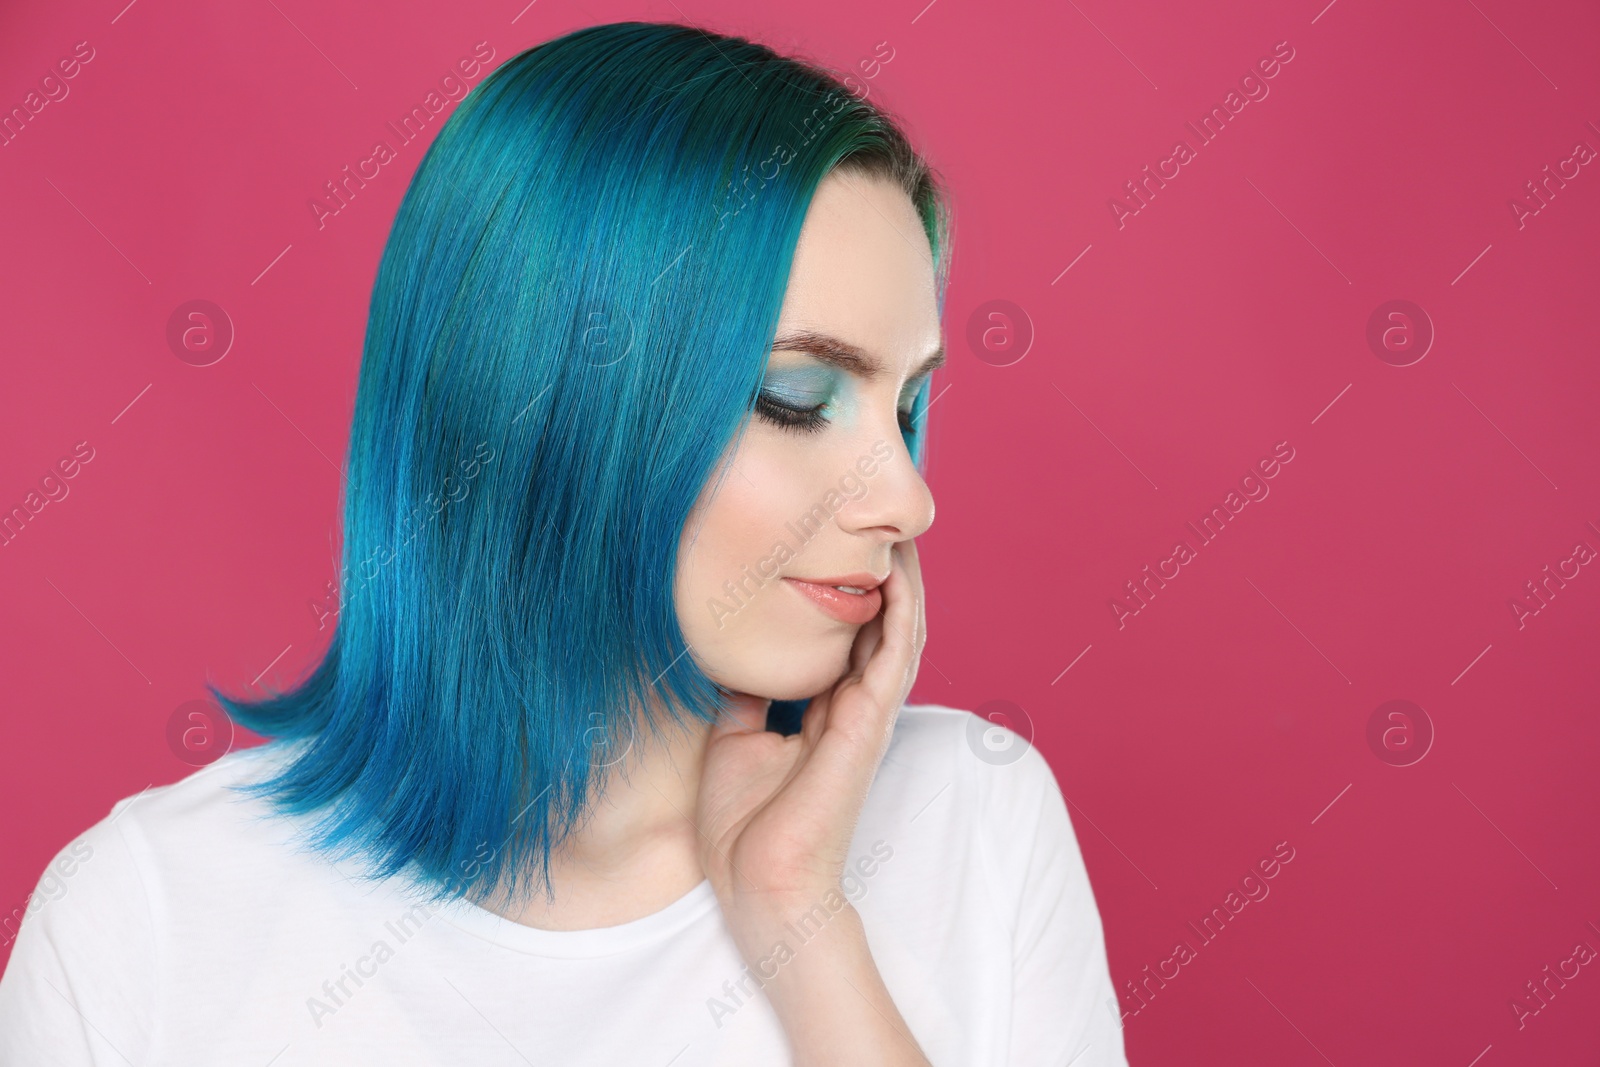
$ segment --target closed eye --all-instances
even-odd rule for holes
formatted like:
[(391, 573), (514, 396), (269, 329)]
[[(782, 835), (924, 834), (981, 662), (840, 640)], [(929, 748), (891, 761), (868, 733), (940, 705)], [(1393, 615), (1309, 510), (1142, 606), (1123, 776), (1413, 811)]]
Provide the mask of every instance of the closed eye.
[(781, 401), (768, 391), (762, 390), (756, 396), (755, 411), (770, 422), (783, 428), (809, 433), (821, 430), (829, 421), (824, 412), (828, 405), (826, 401), (810, 406), (797, 406)]

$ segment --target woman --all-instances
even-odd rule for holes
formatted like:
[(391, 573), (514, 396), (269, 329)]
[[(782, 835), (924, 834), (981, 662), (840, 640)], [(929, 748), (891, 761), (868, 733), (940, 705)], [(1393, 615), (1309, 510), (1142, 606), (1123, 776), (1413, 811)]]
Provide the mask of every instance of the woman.
[[(946, 217), (934, 180), (891, 120), (825, 73), (745, 40), (672, 25), (625, 23), (583, 29), (512, 58), (465, 98), (427, 153), (403, 200), (376, 277), (349, 447), (340, 610), (331, 647), (303, 683), (260, 700), (212, 692), (234, 719), (275, 740), (225, 757), (183, 781), (124, 800), (51, 865), (64, 885), (26, 919), (0, 990), (0, 1060), (7, 1064), (929, 1064), (1124, 1064), (1095, 900), (1058, 790), (1043, 758), (1016, 736), (946, 707), (904, 707), (925, 637), (916, 538), (934, 518), (919, 468), (948, 267)], [(806, 700), (798, 729), (781, 721)]]

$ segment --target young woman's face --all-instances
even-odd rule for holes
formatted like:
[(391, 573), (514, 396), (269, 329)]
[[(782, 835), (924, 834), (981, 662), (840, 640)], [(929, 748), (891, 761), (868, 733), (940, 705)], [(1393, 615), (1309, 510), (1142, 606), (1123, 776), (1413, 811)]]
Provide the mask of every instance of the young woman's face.
[(911, 462), (903, 432), (908, 426), (913, 396), (942, 357), (931, 248), (910, 199), (896, 184), (836, 171), (820, 184), (802, 227), (760, 398), (741, 442), (724, 461), (732, 469), (711, 479), (682, 533), (675, 587), (677, 614), (693, 655), (711, 679), (733, 690), (772, 699), (797, 699), (820, 694), (845, 672), (855, 634), (882, 606), (876, 586), (889, 574), (892, 545), (924, 533), (934, 518), (932, 495)]

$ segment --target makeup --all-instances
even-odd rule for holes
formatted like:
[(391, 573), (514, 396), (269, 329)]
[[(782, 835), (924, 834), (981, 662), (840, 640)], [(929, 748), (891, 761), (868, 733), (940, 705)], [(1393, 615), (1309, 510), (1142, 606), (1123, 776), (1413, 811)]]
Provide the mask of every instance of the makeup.
[[(875, 617), (881, 609), (883, 600), (878, 581), (866, 575), (851, 575), (820, 582), (813, 582), (785, 576), (784, 581), (825, 613), (839, 621), (854, 625), (863, 625)], [(859, 589), (863, 592), (848, 592), (836, 587), (840, 585)]]

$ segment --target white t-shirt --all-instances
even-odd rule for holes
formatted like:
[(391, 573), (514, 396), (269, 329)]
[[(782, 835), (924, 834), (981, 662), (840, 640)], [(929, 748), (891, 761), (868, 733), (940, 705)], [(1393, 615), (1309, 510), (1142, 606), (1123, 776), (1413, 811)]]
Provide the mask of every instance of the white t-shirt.
[[(265, 805), (223, 788), (268, 770), (283, 755), (273, 745), (235, 752), (178, 782), (125, 799), (51, 862), (28, 908), (0, 988), (0, 1067), (119, 1065), (291, 1067), (316, 1064), (706, 1067), (791, 1064), (778, 1019), (730, 936), (708, 881), (657, 913), (618, 926), (576, 931), (535, 930), (465, 902), (421, 908), (402, 892), (403, 876), (377, 883), (296, 844), (293, 821), (264, 817)], [(853, 837), (845, 891), (861, 915), (875, 962), (912, 1033), (936, 1067), (1126, 1067), (1096, 903), (1065, 806), (1047, 761), (1023, 740), (966, 712), (933, 706), (903, 707)]]

